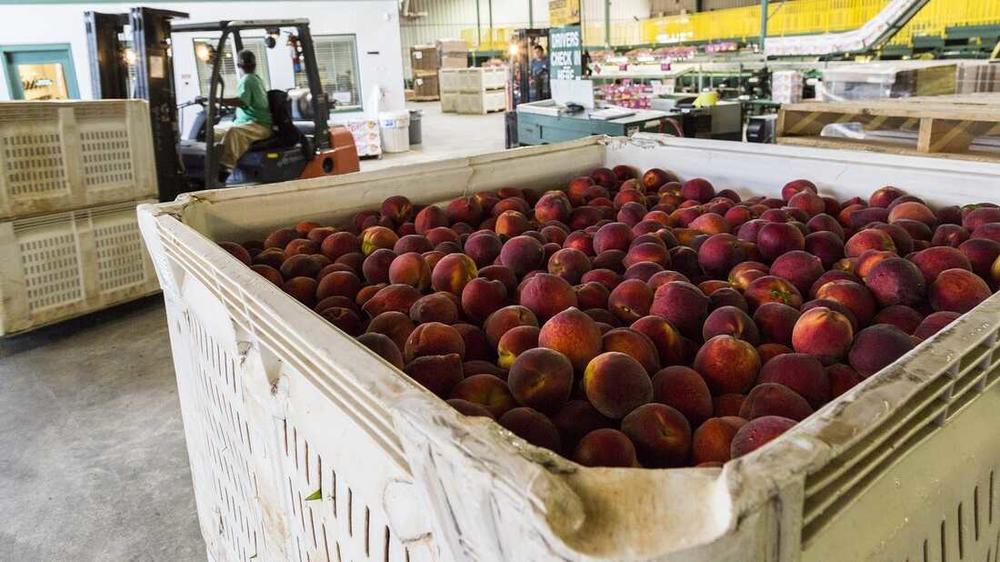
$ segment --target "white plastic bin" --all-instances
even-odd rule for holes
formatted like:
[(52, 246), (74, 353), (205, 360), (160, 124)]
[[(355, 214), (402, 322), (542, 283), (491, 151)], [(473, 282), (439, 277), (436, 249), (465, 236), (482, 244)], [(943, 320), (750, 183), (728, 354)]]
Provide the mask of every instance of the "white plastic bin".
[(138, 228), (135, 208), (137, 201), (0, 222), (0, 336), (24, 331), (98, 310), (154, 293), (158, 290), (158, 284)]
[(409, 142), (409, 122), (410, 118), (409, 111), (402, 111), (384, 112), (379, 114), (379, 125), (382, 143), (383, 151), (389, 153), (396, 153), (408, 151), (410, 147)]
[(901, 359), (831, 403), (766, 447), (717, 469), (590, 469), (530, 446), (489, 420), (466, 418), (223, 251), (212, 240), (244, 240), (303, 219), (336, 224), (360, 210), (376, 208), (387, 195), (404, 194), (420, 205), (508, 185), (545, 190), (599, 166), (666, 167), (683, 177), (705, 176), (718, 186), (771, 195), (793, 177), (810, 177), (825, 192), (843, 199), (892, 183), (935, 204), (968, 203), (1000, 193), (1000, 166), (985, 163), (771, 145), (637, 135), (628, 140), (597, 138), (316, 180), (202, 192), (171, 203), (140, 207), (140, 223), (163, 287), (200, 520), (210, 555), (213, 559), (310, 560), (597, 560), (716, 561), (993, 560), (1000, 535), (1000, 435), (994, 427), (1000, 405), (999, 297), (994, 296)]
[(144, 100), (103, 100), (99, 101), (0, 101), (0, 218), (35, 215), (117, 202), (157, 197), (157, 189), (148, 106)]

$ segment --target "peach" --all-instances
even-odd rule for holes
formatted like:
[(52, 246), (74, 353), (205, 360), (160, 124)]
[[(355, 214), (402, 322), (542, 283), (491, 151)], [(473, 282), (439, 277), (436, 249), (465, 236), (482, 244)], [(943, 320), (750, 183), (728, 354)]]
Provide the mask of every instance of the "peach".
[(841, 363), (837, 363), (826, 368), (827, 375), (830, 381), (831, 391), (831, 399), (837, 398), (864, 380), (852, 367)]
[(848, 271), (836, 270), (829, 270), (822, 275), (813, 283), (808, 294), (815, 299), (816, 293), (820, 287), (831, 281), (838, 280), (846, 280), (858, 283), (862, 281), (853, 273)]
[(540, 273), (533, 276), (522, 284), (520, 295), (520, 303), (531, 311), (540, 319), (545, 320), (569, 308), (578, 306), (575, 292), (570, 284), (560, 277), (545, 273)]
[(816, 292), (816, 298), (830, 300), (841, 304), (853, 313), (858, 325), (863, 326), (868, 325), (875, 314), (877, 309), (877, 304), (874, 296), (868, 288), (856, 282), (845, 280), (835, 280), (824, 284)]
[(792, 283), (801, 294), (808, 294), (809, 288), (824, 272), (824, 267), (820, 258), (801, 250), (794, 250), (781, 255), (775, 259), (770, 268), (770, 274), (783, 278)]
[(941, 272), (948, 269), (959, 268), (972, 271), (972, 265), (967, 256), (958, 249), (946, 246), (935, 246), (920, 251), (914, 254), (909, 258), (921, 271), (927, 285), (933, 283)]
[(370, 255), (371, 253), (380, 248), (392, 249), (398, 240), (398, 236), (390, 229), (383, 226), (371, 226), (363, 231), (360, 236), (361, 252), (366, 256)]
[[(628, 180), (632, 180), (633, 184), (638, 176), (637, 170), (628, 165), (616, 165), (611, 169), (618, 181), (628, 183)], [(645, 189), (645, 186), (640, 184), (635, 187), (635, 189)], [(625, 189), (625, 184), (623, 183), (622, 189)]]
[(505, 380), (508, 375), (508, 371), (497, 366), (489, 361), (481, 360), (464, 361), (462, 365), (464, 376), (468, 377), (478, 374), (489, 374)]
[(760, 255), (767, 261), (772, 261), (782, 254), (794, 250), (803, 250), (805, 245), (804, 233), (791, 223), (769, 222), (760, 227), (755, 240)]
[(662, 317), (667, 320), (683, 334), (692, 337), (700, 335), (702, 323), (707, 314), (709, 300), (696, 286), (680, 281), (673, 281), (660, 286), (654, 293), (653, 301), (649, 309), (649, 314)]
[(520, 405), (530, 407), (543, 412), (558, 412), (569, 399), (574, 381), (574, 371), (569, 359), (557, 351), (545, 348), (535, 348), (523, 351), (512, 363), (508, 377), (508, 383), (512, 394)]
[(466, 284), (478, 274), (477, 268), (472, 259), (462, 253), (453, 253), (442, 257), (433, 268), (431, 275), (431, 285), (437, 291), (446, 291), (460, 297)]
[(991, 295), (990, 288), (982, 278), (971, 272), (964, 269), (952, 268), (941, 272), (930, 286), (929, 291), (929, 299), (931, 307), (936, 311), (948, 311), (963, 314), (976, 306)]
[(850, 321), (845, 315), (825, 307), (817, 307), (805, 311), (795, 324), (792, 334), (792, 345), (796, 352), (813, 356), (824, 364), (832, 364), (843, 358), (850, 348), (853, 338), (854, 330)]
[(547, 269), (550, 274), (559, 276), (571, 284), (578, 284), (582, 276), (591, 269), (591, 264), (589, 259), (585, 253), (579, 250), (572, 248), (564, 248), (555, 252), (548, 260)]
[(447, 293), (434, 293), (422, 297), (413, 304), (409, 312), (411, 318), (415, 324), (422, 324), (432, 322), (436, 322), (450, 325), (454, 323), (458, 320), (458, 310), (453, 301), (445, 295)]
[(311, 277), (292, 277), (283, 283), (282, 288), (286, 293), (307, 306), (312, 306), (316, 301), (315, 297), (317, 282)]
[(595, 255), (593, 247), (593, 236), (583, 231), (573, 231), (568, 235), (563, 243), (563, 248), (570, 248), (578, 250), (589, 256)]
[(757, 383), (777, 383), (786, 386), (806, 399), (813, 408), (818, 408), (830, 399), (829, 381), (826, 375), (823, 365), (818, 358), (807, 354), (797, 353), (783, 354), (773, 358), (761, 368)]
[(596, 356), (587, 365), (581, 382), (582, 388), (588, 400), (601, 414), (613, 419), (620, 419), (636, 408), (651, 401), (652, 397), (652, 387), (650, 377), (640, 363), (627, 354), (616, 352), (607, 352)]
[(616, 250), (627, 251), (633, 237), (631, 229), (626, 223), (614, 222), (601, 226), (593, 236), (593, 242), (595, 253), (600, 254), (607, 250)]
[(731, 285), (726, 281), (715, 279), (708, 279), (697, 284), (698, 288), (706, 295), (711, 296), (715, 291), (726, 288), (731, 288)]
[(743, 456), (752, 452), (772, 441), (793, 427), (797, 421), (779, 416), (764, 416), (750, 421), (743, 425), (736, 433), (731, 442), (730, 454), (733, 459)]
[(518, 326), (539, 326), (537, 318), (529, 309), (519, 305), (511, 305), (502, 308), (491, 314), (484, 322), (483, 327), (490, 345), (494, 348), (498, 345), (501, 337), (508, 331)]
[(586, 400), (568, 400), (551, 418), (559, 431), (564, 449), (568, 451), (575, 449), (581, 438), (592, 431), (603, 428), (609, 428), (615, 425), (614, 421), (602, 415)]
[(671, 269), (691, 279), (701, 278), (703, 274), (698, 263), (697, 252), (691, 248), (684, 246), (678, 246), (670, 248), (671, 264)]
[(510, 211), (514, 211), (525, 216), (530, 212), (530, 206), (526, 200), (522, 197), (511, 197), (507, 198), (503, 198), (494, 205), (490, 213), (495, 217), (498, 217), (505, 212)]
[(726, 335), (718, 335), (706, 341), (696, 354), (692, 366), (705, 380), (713, 394), (740, 393), (748, 389), (761, 367), (760, 359), (754, 347), (745, 341)]
[(266, 248), (252, 258), (252, 263), (256, 265), (266, 265), (279, 270), (285, 260), (283, 250), (279, 248)]
[(270, 266), (262, 264), (256, 264), (251, 266), (251, 269), (258, 273), (272, 283), (278, 286), (282, 286), (284, 281), (283, 277), (278, 270)]
[(763, 304), (756, 309), (753, 316), (754, 322), (758, 328), (762, 341), (770, 343), (776, 343), (791, 346), (793, 329), (800, 317), (799, 311), (788, 305), (776, 301)]
[(360, 332), (361, 324), (361, 320), (356, 312), (348, 308), (340, 307), (328, 307), (319, 312), (320, 316), (350, 336), (357, 336)]
[(407, 375), (442, 399), (447, 398), (453, 389), (464, 377), (461, 360), (458, 354), (453, 353), (445, 355), (435, 355), (418, 357), (406, 364), (404, 371)]
[(573, 460), (581, 465), (591, 467), (632, 467), (638, 465), (635, 448), (629, 437), (622, 432), (611, 428), (602, 428), (591, 431), (581, 438), (573, 454)]
[(616, 217), (617, 221), (627, 224), (631, 229), (640, 222), (647, 211), (646, 207), (642, 203), (635, 201), (622, 201), (627, 196), (634, 197), (640, 195), (634, 191), (630, 193), (619, 193), (616, 197), (616, 202), (621, 203)]
[(576, 371), (582, 373), (592, 359), (600, 353), (602, 348), (601, 332), (596, 323), (591, 317), (575, 308), (572, 307), (557, 314), (543, 324), (539, 336), (539, 346), (549, 348), (563, 353), (573, 365)]
[(938, 208), (935, 213), (940, 223), (947, 224), (961, 224), (962, 220), (962, 210), (958, 206), (954, 205), (953, 206), (941, 207)]
[(712, 397), (713, 407), (713, 412), (715, 417), (738, 416), (740, 410), (745, 399), (745, 395), (737, 393), (728, 393)]
[(709, 297), (710, 301), (709, 310), (713, 311), (724, 306), (733, 306), (744, 312), (748, 312), (749, 308), (748, 304), (744, 296), (736, 290), (730, 287), (725, 287), (714, 290)]
[(802, 191), (792, 196), (787, 202), (788, 206), (794, 208), (803, 210), (810, 217), (823, 213), (826, 209), (826, 203), (820, 196), (813, 192), (809, 191)]
[(505, 305), (507, 296), (507, 290), (502, 282), (481, 277), (477, 277), (469, 281), (462, 290), (461, 308), (469, 318), (477, 322), (481, 322)]
[(355, 299), (362, 286), (361, 280), (353, 273), (342, 271), (335, 271), (323, 277), (318, 284), (316, 291), (316, 296), (317, 300), (322, 300), (332, 296), (341, 296), (351, 299)]
[(704, 203), (712, 199), (715, 195), (715, 190), (712, 184), (707, 180), (703, 178), (694, 178), (684, 182), (681, 186), (680, 192), (681, 196), (688, 200), (692, 200)]
[(560, 435), (557, 428), (545, 415), (531, 408), (525, 407), (518, 407), (510, 410), (498, 419), (498, 423), (522, 439), (535, 446), (559, 453), (561, 449)]
[(517, 405), (507, 382), (491, 374), (477, 374), (463, 379), (453, 386), (449, 394), (449, 398), (464, 400), (482, 406), (487, 409), (493, 418), (498, 418)]
[(278, 268), (285, 279), (302, 276), (315, 278), (321, 269), (328, 263), (325, 257), (319, 256), (323, 260), (315, 259), (312, 255), (298, 254), (285, 259)]
[(588, 176), (581, 176), (571, 179), (568, 185), (566, 193), (570, 201), (574, 205), (579, 206), (584, 204), (586, 200), (585, 193), (587, 189), (594, 184), (592, 179)]
[(481, 405), (477, 404), (461, 399), (448, 399), (446, 402), (456, 410), (464, 415), (474, 417), (485, 417), (495, 419), (488, 409)]
[(362, 309), (372, 318), (378, 315), (391, 310), (402, 312), (408, 314), (411, 307), (422, 295), (412, 286), (400, 284), (392, 284), (381, 289), (377, 292), (366, 302), (362, 305)]
[(857, 335), (848, 356), (849, 363), (861, 376), (866, 378), (876, 373), (893, 362), (912, 349), (915, 345), (915, 340), (894, 326), (887, 324), (878, 324), (861, 330)]
[(1000, 210), (995, 206), (967, 206), (967, 211), (962, 213), (962, 226), (970, 230), (974, 230), (982, 225), (987, 224), (1000, 222)]
[[(935, 230), (931, 242), (931, 246), (944, 246), (957, 247), (970, 238), (970, 234), (968, 230), (958, 225), (952, 224), (941, 224)], [(976, 238), (990, 238), (990, 236), (982, 236), (980, 230), (984, 227), (976, 228)]]
[(527, 350), (537, 348), (538, 346), (538, 340), (539, 328), (532, 326), (518, 326), (507, 331), (500, 339), (497, 348), (498, 359), (497, 364), (504, 369), (510, 369), (515, 360), (519, 355)]
[(648, 314), (653, 300), (653, 292), (643, 281), (636, 279), (630, 279), (620, 282), (610, 293), (608, 299), (608, 308), (621, 322), (631, 323)]
[(494, 226), (495, 233), (502, 237), (509, 238), (519, 236), (530, 229), (530, 223), (525, 215), (517, 211), (511, 210), (503, 212), (496, 217), (496, 222)]
[(615, 328), (602, 335), (602, 351), (607, 352), (619, 352), (630, 356), (641, 364), (647, 373), (654, 373), (660, 368), (660, 361), (657, 349), (649, 337), (635, 330), (628, 328)]
[(389, 337), (396, 345), (401, 352), (404, 349), (406, 340), (415, 327), (408, 315), (398, 311), (388, 311), (373, 317), (369, 323), (366, 330), (367, 333), (378, 333)]
[(784, 385), (775, 383), (763, 383), (755, 386), (747, 396), (742, 405), (739, 417), (748, 420), (770, 415), (780, 416), (799, 421), (812, 414), (813, 409), (804, 398)]
[(442, 251), (433, 250), (421, 254), (431, 272), (437, 264), (447, 253)]
[(881, 310), (874, 318), (872, 324), (890, 324), (895, 326), (905, 333), (912, 334), (920, 324), (923, 319), (923, 315), (911, 307), (904, 305), (892, 305)]
[(366, 258), (362, 264), (362, 272), (368, 284), (384, 283), (389, 281), (388, 273), (391, 264), (397, 256), (392, 250), (382, 248), (374, 251)]
[(730, 449), (732, 440), (740, 428), (748, 422), (744, 419), (736, 416), (723, 416), (708, 419), (695, 430), (692, 437), (692, 462), (696, 465), (701, 465), (705, 463), (724, 463), (731, 459)]
[(783, 278), (772, 275), (767, 275), (753, 280), (745, 289), (744, 295), (749, 305), (755, 309), (766, 303), (773, 302), (785, 304), (795, 308), (800, 307), (803, 301), (801, 295), (795, 286)]
[(913, 251), (914, 246), (914, 242), (913, 238), (908, 231), (897, 224), (889, 224), (882, 222), (873, 222), (867, 226), (887, 233), (891, 237), (896, 248), (896, 252), (903, 257)]
[(652, 192), (656, 191), (669, 182), (673, 182), (677, 181), (676, 175), (658, 168), (651, 168), (643, 173), (641, 177), (641, 184), (646, 188), (647, 192)]
[(603, 215), (597, 207), (591, 206), (582, 206), (575, 208), (571, 213), (568, 225), (574, 232), (579, 232), (583, 235), (591, 236), (590, 233), (583, 232), (582, 229), (593, 226), (600, 221)]
[(563, 192), (557, 191), (549, 191), (542, 195), (534, 207), (534, 219), (540, 223), (552, 221), (568, 222), (572, 208), (572, 204), (567, 196)]
[(655, 373), (652, 379), (653, 393), (653, 401), (671, 406), (683, 414), (688, 421), (696, 427), (712, 415), (714, 408), (710, 391), (703, 377), (692, 369), (684, 366), (676, 365), (667, 367)]
[(769, 274), (769, 267), (763, 263), (752, 261), (744, 261), (732, 267), (729, 272), (728, 276), (728, 280), (731, 286), (741, 291), (745, 289), (750, 282), (757, 277)]
[(398, 369), (403, 371), (404, 365), (402, 355), (399, 349), (393, 341), (389, 337), (379, 333), (369, 332), (357, 336), (357, 341), (378, 355)]
[(899, 257), (896, 253), (888, 251), (872, 250), (867, 250), (856, 258), (849, 258), (853, 260), (851, 267), (854, 273), (863, 280), (866, 279), (871, 269), (880, 262), (893, 257)]
[(708, 235), (723, 233), (729, 233), (731, 228), (729, 222), (722, 216), (716, 213), (708, 212), (699, 216), (690, 222), (688, 227)]
[(906, 219), (901, 219), (891, 223), (902, 228), (909, 234), (914, 241), (915, 250), (917, 241), (930, 241), (932, 238), (932, 229), (927, 225), (918, 221)]
[(451, 228), (447, 227), (437, 227), (427, 231), (424, 235), (426, 239), (433, 247), (437, 247), (446, 242), (458, 243), (461, 240), (459, 234)]
[(973, 272), (977, 275), (985, 280), (991, 279), (991, 267), (1000, 255), (1000, 242), (994, 240), (982, 238), (974, 238), (964, 242), (959, 245), (959, 250), (968, 258)]
[(466, 363), (472, 361), (488, 361), (493, 359), (495, 354), (493, 349), (488, 344), (485, 333), (480, 327), (460, 322), (452, 325), (459, 333), (463, 340), (465, 350), (465, 354), (464, 358)]
[(623, 261), (624, 267), (630, 267), (645, 262), (654, 263), (663, 267), (669, 267), (671, 263), (669, 251), (663, 242), (653, 236), (659, 243), (653, 242), (649, 242), (638, 244), (634, 244), (629, 248)]
[(465, 351), (463, 338), (452, 326), (437, 322), (429, 322), (429, 323), (417, 325), (407, 339), (403, 349), (404, 359), (408, 362), (418, 357), (432, 355), (445, 355), (453, 353), (464, 358)]
[(593, 269), (608, 269), (619, 273), (623, 272), (625, 268), (623, 263), (626, 253), (620, 250), (607, 250), (594, 257), (591, 264)]
[(762, 366), (770, 360), (779, 355), (793, 352), (793, 350), (786, 345), (775, 343), (765, 343), (756, 347), (759, 357), (760, 355)]
[(889, 206), (894, 200), (906, 194), (902, 189), (892, 186), (885, 186), (873, 192), (869, 198), (869, 205), (873, 207), (880, 207), (884, 208)]
[(941, 312), (935, 312), (925, 317), (913, 333), (913, 336), (922, 340), (929, 338), (958, 318), (960, 314), (956, 312), (943, 311)]
[(508, 295), (515, 294), (517, 287), (517, 280), (512, 270), (506, 266), (500, 265), (490, 265), (479, 270), (479, 277), (489, 280), (501, 282), (504, 286)]
[(849, 238), (845, 244), (844, 249), (846, 257), (857, 257), (867, 250), (878, 250), (883, 251), (896, 252), (896, 246), (890, 235), (884, 231), (873, 228), (866, 228), (858, 232)]
[(807, 227), (811, 233), (822, 232), (829, 232), (833, 234), (842, 241), (845, 235), (844, 230), (840, 223), (832, 216), (828, 214), (822, 213), (814, 216), (807, 222)]
[(291, 241), (301, 237), (299, 233), (295, 229), (287, 228), (274, 231), (267, 236), (264, 241), (264, 248), (278, 248), (283, 250)]
[(450, 222), (444, 211), (439, 207), (435, 205), (430, 205), (417, 213), (414, 219), (414, 226), (418, 234), (423, 234), (432, 229), (438, 227), (444, 227), (449, 226)]
[(913, 201), (909, 201), (897, 204), (899, 197), (891, 203), (892, 207), (888, 216), (888, 222), (893, 223), (901, 219), (914, 220), (923, 223), (932, 228), (936, 226), (937, 222), (937, 216), (927, 206), (919, 202)]
[(662, 468), (682, 466), (687, 462), (690, 453), (692, 436), (689, 422), (679, 411), (665, 404), (649, 403), (638, 407), (622, 419), (622, 432), (628, 436), (635, 446), (638, 460), (647, 468)]
[(469, 196), (454, 199), (445, 207), (444, 212), (445, 215), (451, 223), (462, 222), (470, 224), (478, 224), (482, 218), (483, 210), (479, 200), (475, 197)]
[(610, 189), (616, 186), (618, 182), (617, 177), (612, 170), (603, 167), (595, 169), (591, 172), (590, 176), (594, 181), (597, 184)]
[(393, 284), (403, 284), (413, 286), (419, 291), (423, 291), (429, 288), (431, 283), (431, 271), (426, 261), (419, 253), (413, 252), (408, 252), (395, 257), (389, 267), (388, 272), (388, 281)]
[(289, 242), (284, 249), (284, 255), (286, 259), (292, 256), (301, 254), (308, 255), (314, 254), (318, 252), (319, 248), (317, 244), (307, 239), (299, 238)]
[(911, 262), (902, 258), (892, 257), (881, 261), (872, 268), (864, 279), (866, 285), (875, 297), (880, 306), (884, 307), (898, 304), (911, 305), (917, 304), (923, 300), (926, 292), (926, 287), (923, 275), (919, 268)]
[(708, 275), (718, 277), (726, 276), (734, 266), (746, 259), (745, 245), (737, 237), (727, 233), (721, 233), (710, 236), (698, 249), (698, 262), (704, 272)]
[(752, 345), (756, 345), (759, 341), (759, 333), (756, 324), (744, 311), (732, 306), (723, 306), (712, 311), (705, 320), (702, 331), (703, 340), (708, 340), (717, 335), (729, 335), (748, 342)]
[(863, 229), (872, 223), (885, 222), (889, 216), (889, 210), (882, 208), (874, 208), (869, 207), (854, 210), (849, 214), (848, 221), (850, 228), (857, 230)]
[(381, 214), (392, 219), (395, 224), (401, 224), (412, 219), (414, 215), (414, 210), (413, 205), (408, 198), (400, 195), (387, 197), (381, 204)]
[(541, 268), (544, 264), (545, 254), (542, 244), (537, 240), (529, 236), (520, 235), (512, 238), (503, 245), (499, 256), (500, 264), (506, 266), (512, 270), (516, 276), (521, 276), (530, 271)]
[[(354, 300), (357, 307), (362, 307), (380, 291), (384, 288), (388, 286), (388, 284), (378, 284), (374, 285), (363, 286), (359, 291)], [(417, 298), (419, 298), (419, 292)]]
[(411, 252), (420, 253), (426, 252), (433, 249), (433, 245), (429, 242), (425, 236), (415, 234), (401, 236), (393, 247), (393, 251), (398, 255)]
[(589, 282), (575, 286), (574, 290), (576, 293), (579, 307), (584, 310), (597, 308), (602, 309), (607, 308), (610, 291), (602, 284), (595, 282)]
[(660, 316), (643, 316), (631, 324), (631, 329), (647, 336), (653, 344), (657, 351), (661, 365), (675, 365), (680, 363), (684, 360), (685, 352), (680, 333), (668, 320)]
[(814, 193), (818, 192), (816, 185), (812, 181), (805, 179), (795, 179), (785, 184), (781, 190), (781, 196), (783, 200), (787, 202), (796, 194), (806, 191)]
[(646, 281), (650, 288), (654, 291), (664, 284), (674, 281), (680, 281), (691, 284), (690, 279), (683, 274), (672, 270), (666, 270), (661, 272), (657, 272)]

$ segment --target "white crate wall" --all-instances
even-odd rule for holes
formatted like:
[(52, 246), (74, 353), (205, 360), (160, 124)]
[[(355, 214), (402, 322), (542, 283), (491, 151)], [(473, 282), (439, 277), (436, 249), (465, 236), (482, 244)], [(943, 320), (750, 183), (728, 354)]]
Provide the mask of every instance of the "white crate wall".
[[(992, 429), (1000, 402), (999, 297), (993, 297), (903, 358), (830, 404), (769, 445), (720, 469), (588, 469), (526, 444), (488, 420), (463, 417), (228, 255), (208, 239), (245, 239), (298, 220), (333, 221), (377, 205), (387, 194), (403, 194), (420, 204), (508, 184), (544, 190), (599, 165), (664, 166), (685, 177), (704, 174), (718, 186), (769, 194), (794, 177), (812, 177), (824, 192), (844, 199), (889, 182), (937, 204), (973, 202), (1000, 190), (1000, 172), (995, 165), (903, 156), (637, 135), (628, 141), (593, 139), (335, 178), (254, 188), (211, 191), (175, 203), (141, 208), (140, 221), (166, 292), (170, 323), (196, 309), (238, 356), (266, 416), (250, 416), (248, 433), (265, 435), (259, 480), (289, 491), (283, 500), (263, 494), (255, 500), (268, 508), (267, 535), (285, 536), (286, 553), (264, 559), (297, 559), (296, 550), (325, 555), (312, 540), (316, 517), (339, 512), (344, 492), (339, 480), (351, 481), (349, 497), (368, 508), (363, 554), (342, 554), (343, 559), (393, 559), (392, 536), (412, 552), (439, 553), (442, 560), (750, 560), (771, 561), (996, 559), (1000, 522), (996, 473), (1000, 465), (1000, 435)], [(234, 557), (227, 544), (206, 537), (216, 560)], [(358, 550), (355, 518), (339, 546)], [(322, 490), (316, 507), (299, 507), (299, 495)], [(212, 475), (221, 469), (192, 457), (193, 471)], [(193, 366), (177, 361), (178, 381), (193, 379)], [(319, 460), (337, 470), (337, 487), (317, 467)], [(389, 549), (375, 539), (380, 525), (389, 530)], [(185, 417), (202, 415), (181, 395)], [(171, 335), (175, 354), (187, 343)], [(942, 193), (944, 180), (955, 188)]]
[(503, 111), (506, 107), (506, 97), (507, 69), (503, 67), (477, 67), (458, 69), (443, 69), (439, 71), (439, 82), (442, 94), (442, 111), (464, 114), (484, 114), (495, 111)]
[(0, 336), (23, 331), (101, 309), (156, 292), (158, 288), (153, 268), (143, 244), (135, 212), (137, 201), (0, 222)]
[(441, 95), (441, 102), (442, 112), (458, 112), (458, 101), (461, 94), (454, 92), (443, 92)]
[(0, 102), (0, 218), (28, 216), (118, 202), (158, 197), (148, 107), (144, 100), (103, 100), (99, 101), (37, 102)]
[(488, 91), (480, 93), (457, 93), (456, 108), (457, 113), (468, 114), (485, 114), (498, 111), (503, 111), (506, 106), (506, 92), (502, 90), (497, 91)]

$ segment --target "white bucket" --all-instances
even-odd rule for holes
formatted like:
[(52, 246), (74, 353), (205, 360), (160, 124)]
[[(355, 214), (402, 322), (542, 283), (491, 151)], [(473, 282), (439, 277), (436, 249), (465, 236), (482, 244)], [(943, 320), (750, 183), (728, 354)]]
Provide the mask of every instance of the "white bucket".
[(410, 119), (408, 111), (392, 111), (379, 113), (379, 126), (381, 135), (383, 151), (387, 153), (395, 153), (408, 151), (410, 147), (409, 140), (409, 125)]

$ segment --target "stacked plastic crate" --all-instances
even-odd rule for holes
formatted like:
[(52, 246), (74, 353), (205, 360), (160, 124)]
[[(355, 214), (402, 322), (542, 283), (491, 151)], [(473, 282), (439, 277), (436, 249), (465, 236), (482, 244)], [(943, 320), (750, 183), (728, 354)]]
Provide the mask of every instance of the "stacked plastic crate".
[(126, 100), (84, 102), (0, 102), (0, 336), (20, 332), (104, 308), (158, 291), (155, 273), (145, 251), (137, 225), (135, 207), (141, 202), (156, 201), (157, 189), (148, 110), (144, 101)]
[(484, 114), (496, 111), (503, 111), (506, 107), (506, 93), (507, 71), (506, 67), (478, 67), (459, 69), (440, 69), (439, 74), (439, 82), (441, 89), (442, 111), (470, 114)]

